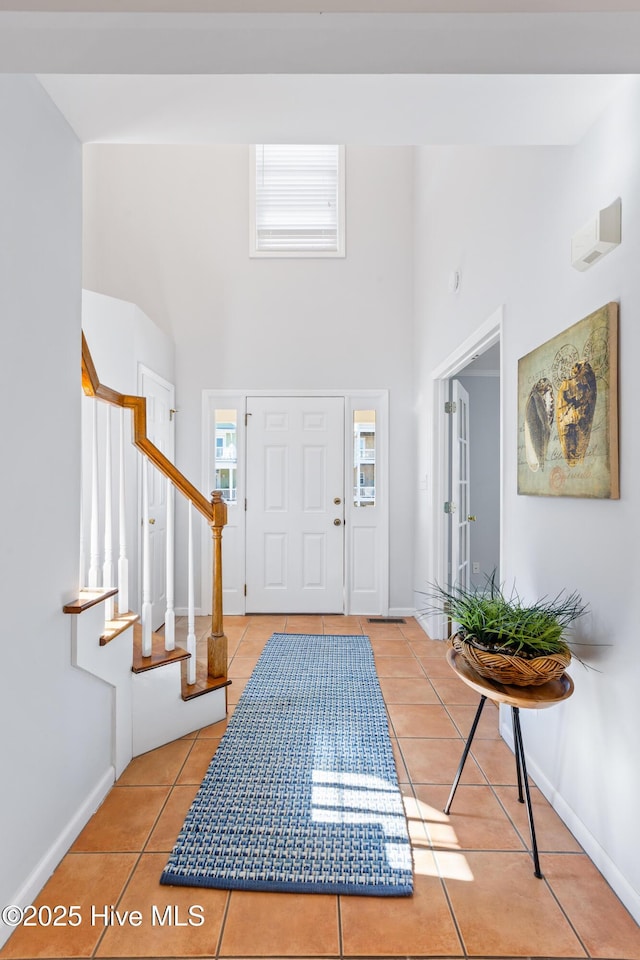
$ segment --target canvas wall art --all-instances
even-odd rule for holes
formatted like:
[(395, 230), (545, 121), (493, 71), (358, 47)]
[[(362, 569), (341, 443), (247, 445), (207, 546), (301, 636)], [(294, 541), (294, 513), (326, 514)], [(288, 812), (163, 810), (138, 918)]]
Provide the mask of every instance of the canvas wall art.
[(618, 453), (617, 351), (618, 304), (612, 302), (586, 317), (520, 359), (518, 365), (518, 493), (532, 495), (619, 498)]

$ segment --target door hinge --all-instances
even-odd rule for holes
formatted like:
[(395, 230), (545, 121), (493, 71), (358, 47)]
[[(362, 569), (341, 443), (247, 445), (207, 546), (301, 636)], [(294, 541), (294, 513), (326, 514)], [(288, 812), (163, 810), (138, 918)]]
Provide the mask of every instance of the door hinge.
[(452, 514), (455, 512), (456, 506), (455, 502), (451, 501), (446, 501), (444, 504), (444, 510), (445, 514)]
[(245, 582), (244, 587), (244, 595), (246, 598), (247, 594), (247, 586)]
[(446, 414), (452, 414), (456, 412), (457, 406), (456, 401), (446, 401), (444, 406)]
[(244, 501), (244, 507), (245, 513), (247, 510), (247, 498), (245, 498)]
[(245, 428), (248, 424), (248, 419), (252, 414), (249, 412), (245, 412), (244, 420)]

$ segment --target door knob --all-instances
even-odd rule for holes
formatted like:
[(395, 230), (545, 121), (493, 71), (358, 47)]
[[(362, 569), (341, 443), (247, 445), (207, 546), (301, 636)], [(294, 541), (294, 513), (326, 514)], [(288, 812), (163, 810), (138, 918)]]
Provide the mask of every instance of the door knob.
[(154, 525), (156, 521), (155, 518), (149, 518), (148, 522), (150, 523), (148, 524)]
[(338, 518), (335, 518), (333, 522), (335, 526), (339, 526), (342, 524), (342, 520)]
[(333, 502), (334, 502), (335, 505), (340, 505), (342, 501), (340, 497), (336, 497)]
[(471, 522), (475, 522), (476, 520), (476, 516), (474, 515), (468, 515), (467, 517), (467, 521)]

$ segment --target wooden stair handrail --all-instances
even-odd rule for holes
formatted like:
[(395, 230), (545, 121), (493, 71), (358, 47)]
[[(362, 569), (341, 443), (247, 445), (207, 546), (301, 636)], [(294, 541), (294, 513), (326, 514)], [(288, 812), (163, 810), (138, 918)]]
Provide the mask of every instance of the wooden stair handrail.
[(212, 625), (208, 643), (207, 669), (208, 681), (196, 684), (197, 690), (191, 690), (189, 696), (195, 696), (227, 684), (228, 642), (223, 628), (222, 579), (222, 529), (227, 523), (227, 507), (220, 491), (213, 491), (210, 502), (147, 437), (146, 402), (145, 397), (124, 395), (100, 383), (86, 339), (82, 332), (82, 385), (85, 395), (101, 400), (114, 406), (131, 409), (133, 413), (133, 443), (157, 468), (196, 508), (205, 518), (211, 528), (213, 537), (212, 580)]
[(146, 398), (139, 396), (124, 395), (113, 389), (100, 383), (85, 336), (83, 331), (82, 336), (82, 385), (85, 395), (101, 400), (114, 406), (131, 409), (133, 414), (133, 443), (184, 496), (193, 503), (196, 508), (207, 520), (211, 524), (214, 520), (214, 511), (211, 503), (147, 437)]

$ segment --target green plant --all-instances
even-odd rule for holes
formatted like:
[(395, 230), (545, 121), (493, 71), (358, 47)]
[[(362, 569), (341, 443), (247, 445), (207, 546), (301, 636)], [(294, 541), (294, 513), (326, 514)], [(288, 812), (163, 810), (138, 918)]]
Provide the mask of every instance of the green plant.
[(444, 613), (459, 625), (458, 632), (467, 642), (487, 650), (526, 657), (532, 657), (567, 651), (568, 647), (563, 631), (588, 609), (576, 592), (567, 594), (564, 590), (552, 598), (544, 597), (526, 606), (514, 588), (507, 596), (493, 573), (487, 580), (485, 587), (464, 588), (456, 586), (448, 590), (436, 584), (429, 595), (434, 603), (429, 612)]

